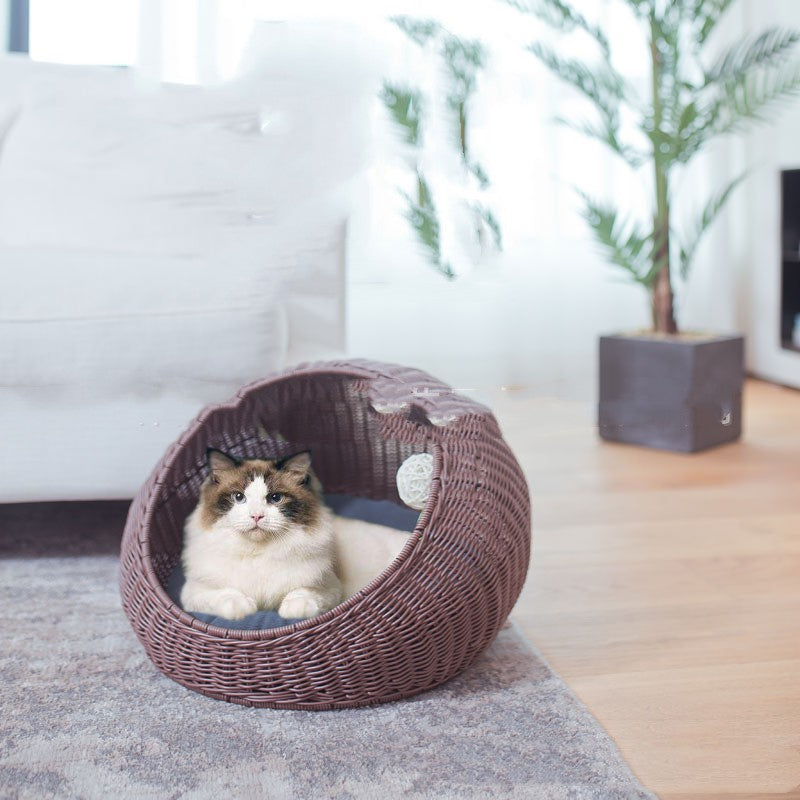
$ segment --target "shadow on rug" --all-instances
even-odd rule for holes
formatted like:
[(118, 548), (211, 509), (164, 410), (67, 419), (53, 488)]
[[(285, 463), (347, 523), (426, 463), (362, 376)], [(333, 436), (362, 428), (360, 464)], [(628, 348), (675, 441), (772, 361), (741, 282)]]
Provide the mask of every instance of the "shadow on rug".
[(513, 627), (506, 627), (489, 650), (459, 677), (440, 688), (407, 700), (369, 708), (318, 713), (244, 708), (194, 694), (161, 675), (145, 655), (121, 610), (117, 584), (118, 561), (108, 542), (119, 542), (125, 507), (110, 503), (0, 506), (0, 612), (4, 642), (0, 665), (4, 686), (0, 733), (0, 797), (150, 800), (216, 800), (220, 797), (286, 799), (366, 798), (459, 799), (483, 798), (629, 800), (654, 797), (638, 784), (605, 732)]

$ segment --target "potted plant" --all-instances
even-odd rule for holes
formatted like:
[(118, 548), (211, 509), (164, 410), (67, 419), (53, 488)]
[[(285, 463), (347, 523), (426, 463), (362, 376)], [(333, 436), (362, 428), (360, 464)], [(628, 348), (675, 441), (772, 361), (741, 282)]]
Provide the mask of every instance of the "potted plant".
[[(602, 438), (692, 452), (739, 438), (741, 430), (741, 397), (743, 378), (743, 337), (681, 334), (675, 320), (673, 281), (687, 278), (699, 243), (744, 175), (737, 176), (709, 199), (691, 230), (677, 230), (673, 218), (675, 173), (690, 163), (713, 139), (742, 130), (747, 123), (763, 120), (765, 111), (800, 91), (800, 69), (789, 59), (800, 37), (798, 32), (774, 27), (720, 49), (710, 58), (710, 42), (720, 20), (736, 0), (616, 0), (636, 18), (648, 54), (649, 87), (645, 97), (613, 66), (611, 36), (564, 0), (543, 0), (530, 7), (517, 0), (507, 0), (521, 10), (534, 13), (560, 35), (582, 36), (596, 53), (595, 62), (565, 57), (541, 42), (530, 45), (531, 51), (549, 70), (580, 93), (594, 109), (594, 120), (566, 123), (602, 143), (633, 170), (647, 170), (652, 179), (652, 215), (644, 220), (625, 214), (611, 204), (582, 194), (583, 215), (610, 262), (648, 293), (652, 314), (652, 330), (626, 335), (603, 336), (600, 340), (599, 430)], [(634, 122), (623, 128), (623, 116)]]

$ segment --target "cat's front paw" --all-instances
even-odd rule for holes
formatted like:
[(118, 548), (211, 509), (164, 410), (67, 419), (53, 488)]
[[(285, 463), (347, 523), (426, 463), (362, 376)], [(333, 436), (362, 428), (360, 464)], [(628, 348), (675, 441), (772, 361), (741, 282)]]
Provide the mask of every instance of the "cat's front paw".
[(317, 615), (322, 611), (320, 600), (317, 594), (308, 589), (301, 588), (289, 592), (284, 598), (278, 610), (279, 615), (285, 619), (309, 618)]
[(221, 592), (215, 603), (217, 615), (229, 620), (239, 620), (257, 611), (257, 605), (251, 598), (238, 591), (232, 590)]

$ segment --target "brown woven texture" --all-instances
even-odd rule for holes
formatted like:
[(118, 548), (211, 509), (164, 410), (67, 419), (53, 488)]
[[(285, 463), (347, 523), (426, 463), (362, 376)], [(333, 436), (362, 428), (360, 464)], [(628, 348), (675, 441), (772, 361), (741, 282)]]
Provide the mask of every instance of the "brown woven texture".
[[(354, 360), (303, 365), (244, 387), (229, 403), (207, 407), (166, 453), (131, 504), (122, 542), (120, 583), (124, 610), (150, 658), (163, 673), (189, 688), (215, 698), (251, 706), (319, 710), (357, 706), (403, 698), (438, 685), (460, 672), (491, 643), (518, 597), (526, 575), (530, 549), (530, 503), (524, 478), (490, 411), (420, 371), (396, 365)], [(196, 504), (209, 445), (239, 456), (273, 458), (311, 448), (315, 469), (327, 492), (397, 501), (396, 470), (411, 453), (431, 452), (435, 465), (431, 496), (406, 547), (392, 565), (369, 585), (326, 614), (290, 626), (256, 631), (225, 629), (199, 621), (168, 599), (165, 584), (181, 556), (184, 520)]]

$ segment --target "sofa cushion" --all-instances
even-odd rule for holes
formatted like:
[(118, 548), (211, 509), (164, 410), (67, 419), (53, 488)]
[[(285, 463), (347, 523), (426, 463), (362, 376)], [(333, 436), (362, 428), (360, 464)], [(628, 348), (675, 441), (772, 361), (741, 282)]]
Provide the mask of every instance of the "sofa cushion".
[(209, 386), (225, 386), (232, 390), (282, 365), (287, 343), (287, 326), (280, 282), (281, 273), (251, 264), (227, 271), (195, 255), (180, 258), (57, 249), (0, 247), (0, 263), (11, 277), (0, 294), (0, 369), (5, 386), (48, 387), (62, 396), (108, 397), (162, 392), (167, 385), (189, 396), (204, 398)]
[(5, 139), (0, 162), (0, 241), (4, 244), (71, 247), (154, 254), (212, 253), (217, 257), (264, 257), (277, 231), (315, 229), (342, 222), (345, 207), (339, 201), (342, 182), (352, 175), (354, 163), (337, 152), (341, 136), (333, 129), (326, 147), (319, 140), (320, 119), (306, 104), (298, 104), (295, 90), (270, 94), (255, 78), (217, 88), (141, 84), (135, 72), (100, 68), (93, 71), (64, 67), (58, 75), (33, 72), (19, 112)]

